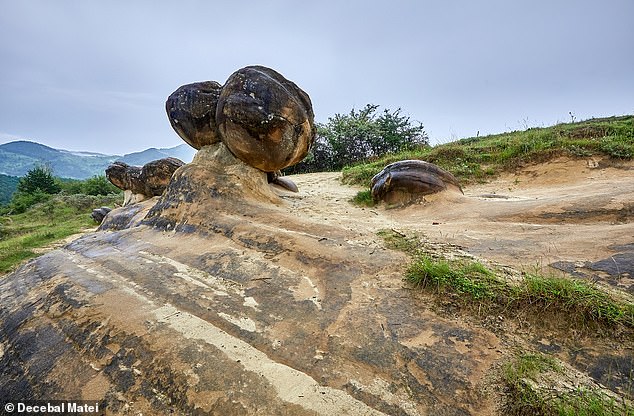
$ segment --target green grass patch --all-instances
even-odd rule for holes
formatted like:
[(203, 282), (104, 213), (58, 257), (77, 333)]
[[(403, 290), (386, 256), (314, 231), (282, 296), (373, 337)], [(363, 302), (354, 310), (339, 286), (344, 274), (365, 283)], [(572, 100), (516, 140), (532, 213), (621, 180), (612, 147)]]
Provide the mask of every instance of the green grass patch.
[(372, 207), (376, 205), (376, 204), (372, 196), (371, 191), (367, 190), (363, 190), (365, 191), (360, 191), (353, 197), (352, 202), (354, 204), (360, 206), (368, 207)]
[(553, 276), (546, 276), (535, 273), (525, 274), (523, 279), (517, 282), (505, 279), (479, 262), (468, 259), (457, 259), (451, 260), (433, 257), (421, 250), (417, 239), (392, 230), (378, 232), (388, 247), (409, 253), (412, 257), (412, 262), (406, 270), (405, 279), (416, 287), (436, 292), (454, 295), (466, 305), (477, 305), (485, 310), (495, 310), (499, 313), (521, 309), (535, 311), (539, 313), (550, 312), (566, 317), (566, 322), (580, 321), (585, 322), (591, 321), (606, 325), (622, 325), (634, 329), (634, 304), (615, 299), (596, 286), (583, 280)]
[(476, 262), (451, 262), (444, 260), (434, 259), (426, 255), (419, 255), (409, 267), (406, 273), (406, 280), (418, 287), (440, 291), (450, 291), (460, 295), (465, 295), (474, 300), (494, 299), (503, 288), (501, 282), (495, 277), (493, 273), (481, 264)]
[(389, 163), (407, 159), (420, 159), (436, 164), (452, 173), (463, 184), (482, 182), (504, 171), (511, 171), (525, 164), (543, 162), (559, 156), (586, 157), (595, 155), (628, 160), (634, 158), (634, 115), (595, 119), (574, 123), (566, 123), (544, 128), (535, 128), (488, 136), (468, 138), (451, 143), (429, 147), (424, 147), (410, 151), (387, 155), (377, 160), (344, 168), (342, 172), (343, 183), (368, 185), (371, 178)]
[(0, 216), (0, 273), (6, 273), (11, 271), (22, 262), (38, 255), (34, 250), (79, 232), (84, 229), (96, 226), (90, 215), (92, 209), (105, 205), (113, 206), (117, 202), (122, 202), (119, 194), (106, 196), (72, 195), (66, 196), (62, 195), (54, 196), (48, 200), (30, 207), (26, 212), (20, 214)]
[(506, 392), (506, 402), (503, 409), (504, 415), (531, 415), (588, 416), (592, 415), (601, 416), (634, 415), (634, 408), (625, 401), (617, 400), (600, 389), (583, 387), (572, 389), (553, 388), (553, 378), (558, 379), (557, 374), (563, 373), (563, 368), (551, 357), (541, 354), (528, 353), (519, 355), (503, 367), (502, 376)]

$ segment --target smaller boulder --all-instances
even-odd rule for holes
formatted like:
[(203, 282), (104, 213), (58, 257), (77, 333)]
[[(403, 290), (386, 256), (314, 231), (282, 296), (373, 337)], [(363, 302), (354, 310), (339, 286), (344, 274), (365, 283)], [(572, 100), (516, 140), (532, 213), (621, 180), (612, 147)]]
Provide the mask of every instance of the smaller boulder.
[(97, 208), (92, 211), (91, 216), (93, 219), (97, 224), (101, 224), (106, 216), (112, 209), (108, 207), (104, 206), (103, 207)]
[(178, 159), (170, 157), (153, 161), (148, 163), (142, 167), (132, 166), (120, 161), (115, 162), (107, 167), (105, 172), (108, 180), (116, 186), (124, 191), (124, 206), (132, 203), (139, 202), (151, 197), (161, 195), (167, 186), (174, 172), (185, 163)]
[(220, 141), (220, 137), (215, 119), (216, 109), (222, 86), (216, 81), (205, 81), (184, 85), (180, 87), (169, 96), (166, 102), (166, 110), (171, 126), (184, 141), (197, 150), (204, 146), (211, 145)]
[(276, 185), (289, 191), (297, 193), (299, 191), (297, 185), (290, 179), (283, 176), (280, 170), (275, 172), (267, 172), (267, 180), (269, 184)]
[(371, 179), (371, 193), (375, 202), (383, 201), (393, 205), (402, 205), (414, 202), (427, 195), (447, 190), (449, 188), (456, 189), (462, 193), (462, 189), (456, 178), (450, 173), (431, 163), (419, 160), (405, 160), (390, 164)]

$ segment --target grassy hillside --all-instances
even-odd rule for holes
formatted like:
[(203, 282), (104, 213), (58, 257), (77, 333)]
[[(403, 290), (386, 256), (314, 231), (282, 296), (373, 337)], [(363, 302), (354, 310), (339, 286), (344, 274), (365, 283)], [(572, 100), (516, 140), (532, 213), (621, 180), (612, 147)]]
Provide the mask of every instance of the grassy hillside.
[(510, 171), (524, 164), (545, 161), (558, 156), (585, 157), (601, 155), (617, 159), (634, 159), (634, 115), (596, 119), (573, 123), (560, 124), (550, 127), (538, 128), (480, 137), (467, 138), (451, 143), (388, 155), (374, 161), (343, 169), (343, 182), (351, 184), (370, 185), (370, 179), (386, 165), (396, 161), (408, 159), (419, 159), (434, 163), (454, 174), (461, 183), (466, 184), (485, 180), (505, 171)]
[(13, 194), (16, 190), (19, 179), (18, 177), (11, 176), (0, 174), (0, 206), (4, 205), (9, 203)]
[(92, 209), (105, 205), (113, 207), (115, 203), (121, 203), (123, 198), (120, 194), (104, 196), (78, 195), (56, 195), (47, 201), (33, 206), (21, 214), (0, 216), (0, 274), (9, 272), (24, 260), (38, 256), (34, 249), (45, 246), (87, 228), (97, 228), (90, 215)]

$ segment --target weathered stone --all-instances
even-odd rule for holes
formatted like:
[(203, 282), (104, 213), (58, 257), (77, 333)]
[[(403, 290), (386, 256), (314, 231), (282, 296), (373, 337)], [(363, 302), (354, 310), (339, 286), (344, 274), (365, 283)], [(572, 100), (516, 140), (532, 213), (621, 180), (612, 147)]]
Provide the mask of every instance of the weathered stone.
[(144, 187), (141, 178), (141, 167), (128, 165), (127, 163), (120, 161), (116, 161), (108, 166), (105, 171), (107, 179), (114, 185), (120, 189), (124, 190), (129, 190), (135, 193), (144, 193)]
[(103, 207), (97, 208), (92, 210), (91, 216), (96, 223), (101, 224), (103, 220), (106, 216), (111, 210), (111, 208), (105, 206)]
[(169, 96), (166, 102), (166, 110), (170, 123), (179, 136), (187, 143), (196, 149), (219, 142), (220, 138), (215, 120), (216, 108), (222, 86), (214, 81), (205, 81), (184, 85), (180, 87)]
[(283, 176), (279, 170), (275, 172), (268, 172), (267, 177), (268, 183), (279, 186), (287, 190), (295, 193), (299, 191), (297, 185), (290, 179)]
[(233, 154), (244, 162), (265, 172), (273, 172), (301, 161), (306, 155), (314, 139), (315, 134), (314, 117), (310, 97), (294, 83), (288, 80), (274, 70), (260, 66), (249, 66), (234, 72), (226, 82), (219, 97), (216, 112), (216, 120), (222, 140)]
[(124, 191), (124, 206), (133, 203), (139, 202), (153, 196), (161, 195), (167, 186), (174, 172), (185, 163), (176, 158), (170, 157), (153, 161), (148, 163), (142, 167), (132, 166), (120, 161), (115, 162), (106, 168), (106, 176), (110, 182)]
[(443, 191), (451, 187), (462, 192), (461, 186), (452, 174), (431, 163), (419, 160), (405, 160), (390, 164), (371, 179), (371, 191), (374, 201), (384, 201), (390, 204), (407, 204), (423, 197), (423, 196)]
[(142, 167), (141, 176), (144, 182), (145, 190), (145, 195), (152, 196), (156, 196), (161, 195), (167, 186), (172, 176), (177, 169), (184, 165), (184, 162), (176, 158), (170, 157), (149, 162)]

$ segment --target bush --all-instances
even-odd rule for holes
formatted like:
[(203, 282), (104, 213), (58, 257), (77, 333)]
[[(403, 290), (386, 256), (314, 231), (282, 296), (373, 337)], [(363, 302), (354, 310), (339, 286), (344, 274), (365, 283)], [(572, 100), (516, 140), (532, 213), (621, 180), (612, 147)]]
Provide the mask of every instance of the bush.
[(120, 189), (116, 187), (111, 183), (107, 179), (105, 176), (94, 176), (86, 180), (83, 183), (82, 189), (84, 194), (89, 195), (106, 195), (114, 193), (119, 193)]
[(23, 213), (27, 210), (32, 206), (38, 203), (47, 201), (51, 198), (51, 194), (42, 191), (37, 188), (34, 192), (28, 193), (19, 191), (14, 194), (10, 204), (7, 209), (8, 212), (12, 214), (18, 214)]
[(293, 173), (340, 170), (345, 166), (389, 154), (428, 145), (428, 138), (425, 133), (422, 124), (412, 122), (409, 117), (403, 116), (400, 108), (394, 111), (386, 109), (381, 114), (377, 114), (378, 105), (369, 104), (359, 111), (352, 109), (348, 115), (336, 114), (325, 124), (317, 126), (317, 135), (314, 145), (306, 158), (298, 164), (284, 171), (288, 173)]

